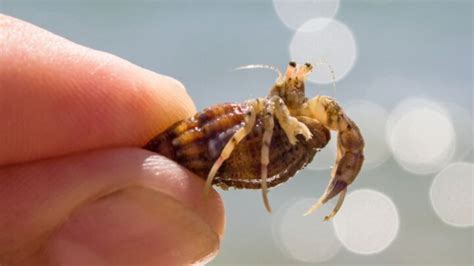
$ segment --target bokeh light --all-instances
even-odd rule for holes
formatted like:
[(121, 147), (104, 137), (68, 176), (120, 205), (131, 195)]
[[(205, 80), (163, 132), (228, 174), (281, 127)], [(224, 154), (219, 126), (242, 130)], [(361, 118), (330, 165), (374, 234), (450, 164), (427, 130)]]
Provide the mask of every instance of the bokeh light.
[(474, 163), (458, 162), (449, 165), (439, 173), (437, 175), (434, 179), (430, 191), (430, 197), (432, 205), (437, 215), (446, 223), (450, 225), (462, 227), (474, 225), (474, 201), (473, 197), (474, 193)]
[(334, 17), (338, 10), (340, 2), (339, 0), (273, 0), (274, 7), (277, 14), (283, 23), (288, 27), (294, 30), (305, 30), (300, 27), (307, 21), (314, 18), (330, 18)]
[(425, 99), (417, 98), (413, 98), (401, 102), (391, 113), (388, 120), (386, 130), (386, 137), (395, 159), (406, 170), (416, 174), (427, 174), (436, 172), (440, 170), (448, 163), (449, 163), (455, 152), (456, 140), (453, 126), (449, 115), (443, 107), (436, 103)]
[(275, 243), (287, 257), (300, 261), (313, 263), (326, 261), (334, 257), (340, 251), (341, 244), (335, 235), (334, 229), (332, 223), (323, 221), (324, 215), (330, 212), (334, 206), (327, 204), (319, 210), (309, 216), (302, 215), (310, 206), (316, 202), (317, 198), (302, 198), (304, 199), (295, 200), (280, 209), (274, 217), (273, 224), (273, 234)]
[(469, 154), (470, 150), (473, 146), (473, 129), (472, 116), (467, 109), (461, 107), (461, 106), (451, 103), (447, 103), (449, 104), (445, 104), (448, 111), (454, 128), (456, 139), (456, 148), (453, 160), (462, 160)]
[(366, 189), (354, 191), (348, 195), (341, 210), (334, 218), (334, 226), (336, 235), (345, 247), (352, 252), (360, 254), (372, 254), (380, 252), (387, 248), (393, 241), (396, 237), (399, 229), (399, 216), (395, 205), (389, 197), (377, 191)]
[(391, 154), (386, 141), (384, 132), (388, 115), (387, 111), (381, 106), (375, 103), (363, 100), (357, 100), (345, 105), (346, 114), (357, 124), (361, 131), (364, 138), (365, 143), (364, 156), (365, 154), (364, 169), (372, 169), (377, 167), (383, 163), (389, 158)]
[(342, 23), (336, 20), (324, 18), (310, 19), (300, 27), (300, 30), (295, 33), (290, 44), (290, 54), (292, 59), (300, 63), (305, 62), (309, 62), (316, 65), (314, 73), (308, 76), (308, 80), (317, 83), (327, 84), (333, 82), (333, 74), (328, 66), (319, 63), (324, 62), (329, 63), (334, 71), (336, 81), (343, 78), (352, 68), (356, 60), (357, 54), (356, 42), (352, 33), (348, 27)]

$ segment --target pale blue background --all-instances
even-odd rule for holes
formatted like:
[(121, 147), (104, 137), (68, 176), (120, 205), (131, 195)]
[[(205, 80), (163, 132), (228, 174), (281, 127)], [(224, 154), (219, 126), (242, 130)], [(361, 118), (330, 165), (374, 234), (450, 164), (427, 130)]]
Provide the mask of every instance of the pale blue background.
[[(232, 72), (233, 67), (254, 63), (270, 64), (283, 68), (290, 58), (288, 50), (293, 31), (285, 27), (276, 15), (271, 1), (36, 1), (4, 0), (0, 6), (1, 12), (26, 20), (81, 44), (118, 55), (146, 68), (175, 77), (184, 83), (199, 109), (218, 102), (239, 101), (265, 95), (275, 77), (273, 73), (264, 71)], [(455, 103), (470, 111), (472, 118), (473, 1), (343, 1), (336, 18), (350, 27), (357, 41), (358, 59), (352, 71), (338, 83), (338, 99), (342, 104), (355, 98), (368, 99), (390, 109), (403, 98), (414, 95)], [(360, 178), (351, 188), (374, 188), (391, 197), (397, 206), (400, 216), (400, 233), (389, 248), (379, 254), (368, 256), (357, 255), (344, 250), (325, 264), (402, 264), (407, 265), (430, 264), (468, 264), (473, 262), (472, 252), (473, 228), (453, 228), (443, 223), (435, 214), (430, 204), (428, 194), (431, 178), (421, 178), (404, 171), (391, 159), (380, 167), (361, 174), (373, 178)], [(271, 263), (285, 265), (299, 263), (285, 257), (274, 243), (271, 229), (272, 217), (263, 210), (259, 191), (230, 191), (223, 193), (227, 215), (227, 229), (220, 254), (210, 265)], [(316, 197), (326, 186), (328, 171), (315, 172), (304, 171), (290, 182), (272, 191), (270, 200), (276, 210), (291, 199), (298, 197)], [(367, 90), (377, 77), (394, 73), (421, 85), (419, 90), (411, 91), (410, 86), (389, 90)], [(325, 91), (319, 93), (331, 94), (328, 86), (317, 86)], [(472, 151), (465, 160), (473, 162)], [(319, 92), (307, 90), (313, 95)]]

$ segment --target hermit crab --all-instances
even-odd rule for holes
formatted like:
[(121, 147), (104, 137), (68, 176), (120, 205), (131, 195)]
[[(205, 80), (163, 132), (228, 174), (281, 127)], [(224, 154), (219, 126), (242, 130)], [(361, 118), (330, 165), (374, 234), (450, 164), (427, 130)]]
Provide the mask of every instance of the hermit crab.
[(270, 213), (271, 209), (267, 197), (268, 189), (286, 181), (311, 162), (316, 153), (326, 145), (330, 139), (330, 129), (338, 132), (337, 147), (337, 158), (331, 174), (331, 178), (325, 192), (319, 199), (304, 215), (311, 213), (332, 198), (339, 195), (336, 205), (331, 213), (325, 217), (325, 221), (331, 219), (341, 207), (348, 187), (358, 175), (364, 160), (364, 141), (359, 129), (335, 100), (327, 96), (317, 96), (309, 100), (305, 95), (305, 79), (314, 67), (308, 63), (298, 65), (294, 62), (290, 62), (283, 76), (277, 69), (278, 77), (267, 97), (249, 100), (243, 103), (226, 103), (212, 106), (190, 118), (176, 123), (144, 145), (146, 149), (157, 152), (179, 163), (206, 180), (204, 191), (206, 195), (211, 185), (215, 184), (226, 190), (228, 187), (254, 189), (261, 189), (265, 207)]

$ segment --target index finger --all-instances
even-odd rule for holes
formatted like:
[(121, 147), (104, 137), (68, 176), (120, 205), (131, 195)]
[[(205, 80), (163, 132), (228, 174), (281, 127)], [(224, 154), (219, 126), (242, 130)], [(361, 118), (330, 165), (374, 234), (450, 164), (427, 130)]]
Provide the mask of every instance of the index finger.
[(72, 153), (85, 150), (118, 146), (141, 146), (156, 134), (176, 121), (186, 118), (194, 113), (195, 107), (181, 83), (175, 80), (141, 68), (115, 56), (78, 45), (56, 35), (25, 22), (0, 14), (0, 94), (0, 165), (22, 162)]

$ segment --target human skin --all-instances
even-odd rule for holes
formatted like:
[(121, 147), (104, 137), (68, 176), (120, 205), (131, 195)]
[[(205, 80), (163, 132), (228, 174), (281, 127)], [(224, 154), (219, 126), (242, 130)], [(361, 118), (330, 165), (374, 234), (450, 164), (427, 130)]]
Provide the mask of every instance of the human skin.
[(224, 231), (224, 208), (219, 196), (213, 189), (206, 200), (203, 195), (204, 181), (177, 164), (159, 155), (139, 148), (155, 135), (177, 121), (190, 116), (195, 112), (195, 108), (183, 85), (174, 79), (143, 69), (115, 56), (78, 45), (26, 22), (0, 14), (0, 265), (183, 265), (211, 260), (216, 254)]

